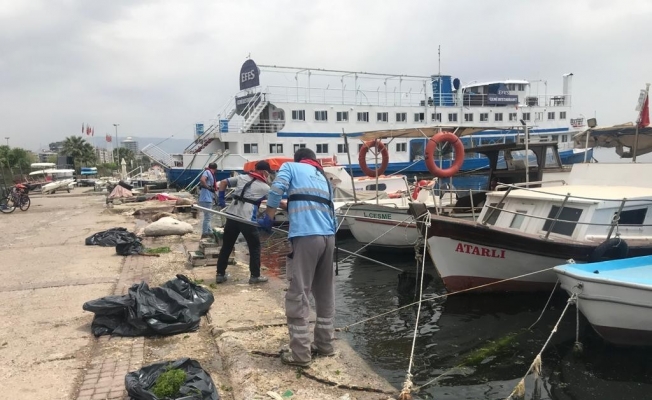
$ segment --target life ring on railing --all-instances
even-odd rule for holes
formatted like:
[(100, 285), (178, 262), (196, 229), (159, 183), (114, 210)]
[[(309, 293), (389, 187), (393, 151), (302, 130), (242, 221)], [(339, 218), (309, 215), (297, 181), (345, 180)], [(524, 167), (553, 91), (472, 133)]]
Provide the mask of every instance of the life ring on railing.
[(596, 262), (603, 261), (603, 258), (610, 259), (622, 259), (628, 257), (629, 247), (625, 241), (618, 237), (610, 238), (611, 239), (606, 240), (595, 248), (589, 256), (589, 262)]
[[(460, 139), (453, 133), (444, 131), (437, 134), (430, 138), (426, 146), (425, 155), (425, 163), (430, 173), (439, 178), (447, 178), (456, 174), (461, 167), (464, 161), (464, 146)], [(437, 145), (445, 142), (449, 143), (453, 146), (455, 153), (455, 158), (451, 166), (445, 170), (436, 165), (434, 155)]]
[[(362, 171), (366, 175), (370, 177), (374, 177), (382, 175), (385, 171), (388, 165), (389, 159), (388, 151), (384, 143), (378, 139), (376, 139), (371, 141), (365, 142), (360, 149), (358, 159), (360, 167)], [(374, 148), (380, 153), (382, 157), (382, 161), (380, 166), (375, 169), (370, 169), (367, 165), (366, 159), (366, 155), (370, 148)]]

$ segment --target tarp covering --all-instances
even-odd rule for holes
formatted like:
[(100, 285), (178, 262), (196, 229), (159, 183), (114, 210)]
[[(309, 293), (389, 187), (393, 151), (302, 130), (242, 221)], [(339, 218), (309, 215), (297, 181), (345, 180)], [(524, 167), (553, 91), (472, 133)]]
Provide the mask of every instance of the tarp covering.
[(208, 290), (193, 283), (185, 275), (179, 275), (174, 279), (169, 281), (159, 287), (151, 288), (144, 281), (131, 287), (125, 296), (109, 296), (90, 301), (83, 304), (83, 310), (96, 313), (90, 328), (95, 337), (109, 334), (123, 336), (169, 335), (193, 331), (198, 329), (201, 316), (207, 312), (214, 300), (213, 294)]
[(111, 198), (118, 198), (133, 197), (131, 190), (129, 190), (117, 184), (111, 193), (108, 197)]
[[(333, 202), (347, 202), (354, 201), (353, 190), (340, 187), (335, 187), (333, 191)], [(358, 201), (363, 201), (375, 199), (377, 198), (382, 199), (388, 198), (387, 192), (381, 191), (369, 191), (366, 190), (362, 191), (356, 191), (356, 196)]]
[(125, 377), (125, 384), (129, 397), (135, 400), (165, 400), (156, 396), (151, 390), (155, 384), (158, 377), (166, 371), (174, 369), (183, 370), (186, 374), (186, 378), (179, 391), (180, 398), (191, 400), (219, 400), (219, 395), (215, 386), (210, 376), (201, 366), (198, 361), (187, 358), (182, 358), (172, 362), (166, 361), (149, 365), (142, 368), (140, 370), (128, 373)]

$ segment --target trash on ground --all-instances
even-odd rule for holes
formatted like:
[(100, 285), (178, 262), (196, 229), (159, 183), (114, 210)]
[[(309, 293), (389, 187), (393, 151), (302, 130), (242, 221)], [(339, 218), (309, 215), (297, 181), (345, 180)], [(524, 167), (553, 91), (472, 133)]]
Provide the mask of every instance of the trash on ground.
[(169, 281), (158, 287), (151, 288), (144, 282), (134, 284), (125, 296), (108, 296), (84, 303), (83, 309), (95, 313), (91, 328), (92, 333), (96, 336), (108, 335), (131, 336), (169, 335), (193, 331), (199, 329), (200, 317), (206, 313), (214, 301), (214, 297), (211, 291), (194, 283), (184, 275), (179, 274), (176, 278)]
[[(220, 396), (210, 376), (201, 366), (198, 361), (187, 358), (182, 358), (171, 362), (167, 361), (153, 364), (144, 367), (137, 371), (129, 372), (125, 377), (125, 384), (128, 395), (135, 400), (189, 399), (196, 400), (219, 400)], [(182, 376), (181, 371), (185, 377), (178, 387), (177, 384)]]
[(109, 198), (111, 199), (116, 198), (126, 198), (133, 197), (133, 194), (130, 189), (125, 188), (122, 186), (118, 185), (117, 184), (108, 197)]
[(135, 241), (127, 243), (118, 243), (116, 246), (116, 253), (123, 256), (136, 255), (142, 254), (145, 252), (145, 248), (139, 240), (135, 240)]
[(178, 235), (182, 235), (193, 232), (193, 228), (191, 224), (174, 219), (170, 217), (164, 217), (150, 224), (144, 228), (144, 234), (147, 236), (159, 236)]
[(95, 234), (85, 239), (85, 245), (96, 245), (106, 247), (112, 247), (122, 243), (122, 244), (131, 243), (140, 239), (132, 232), (128, 232), (126, 228), (120, 228), (112, 228), (108, 230), (95, 233)]

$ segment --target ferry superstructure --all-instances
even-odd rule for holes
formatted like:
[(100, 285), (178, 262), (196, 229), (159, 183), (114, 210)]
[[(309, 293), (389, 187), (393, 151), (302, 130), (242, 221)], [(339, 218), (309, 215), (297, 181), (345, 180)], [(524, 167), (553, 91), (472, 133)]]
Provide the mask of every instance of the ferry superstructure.
[[(562, 75), (562, 94), (548, 94), (547, 82), (516, 79), (461, 84), (460, 80), (449, 75), (416, 76), (259, 65), (249, 58), (243, 65), (239, 74), (240, 90), (229, 102), (217, 118), (208, 122), (206, 130), (197, 129), (195, 141), (181, 154), (168, 154), (151, 144), (141, 151), (167, 168), (169, 184), (180, 187), (186, 186), (211, 162), (217, 162), (221, 177), (242, 169), (244, 162), (271, 157), (291, 157), (299, 147), (312, 148), (320, 158), (334, 158), (339, 165), (349, 165), (343, 133), (348, 136), (352, 170), (355, 176), (362, 174), (357, 159), (362, 142), (356, 138), (368, 131), (439, 126), (454, 127), (487, 127), (487, 129), (462, 139), (466, 146), (515, 141), (523, 132), (523, 124), (528, 125), (530, 141), (558, 141), (563, 164), (570, 164), (590, 160), (592, 150), (574, 150), (572, 136), (584, 127), (584, 118), (572, 118), (571, 74)], [(421, 138), (396, 138), (386, 141), (389, 151), (389, 164), (385, 173), (428, 174), (423, 158), (427, 137)], [(482, 169), (488, 166), (487, 159), (467, 157), (462, 167), (463, 171)], [(263, 78), (282, 83), (261, 86)], [(442, 163), (445, 168), (450, 160), (443, 159)]]

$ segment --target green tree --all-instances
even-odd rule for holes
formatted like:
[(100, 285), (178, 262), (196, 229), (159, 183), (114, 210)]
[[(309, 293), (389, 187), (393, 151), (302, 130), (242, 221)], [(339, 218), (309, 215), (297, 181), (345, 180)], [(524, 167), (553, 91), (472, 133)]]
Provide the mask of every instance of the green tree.
[(129, 149), (122, 147), (113, 150), (113, 154), (116, 165), (120, 168), (122, 159), (124, 159), (127, 165), (128, 170), (129, 169), (133, 160), (134, 164), (136, 164), (135, 157), (134, 153)]
[(94, 147), (82, 137), (78, 136), (71, 136), (64, 139), (62, 153), (73, 158), (73, 164), (76, 170), (82, 165), (79, 164), (95, 165), (97, 159)]
[(11, 148), (3, 144), (0, 148), (0, 166), (10, 168), (29, 169), (32, 160), (29, 152), (24, 149), (17, 147)]

